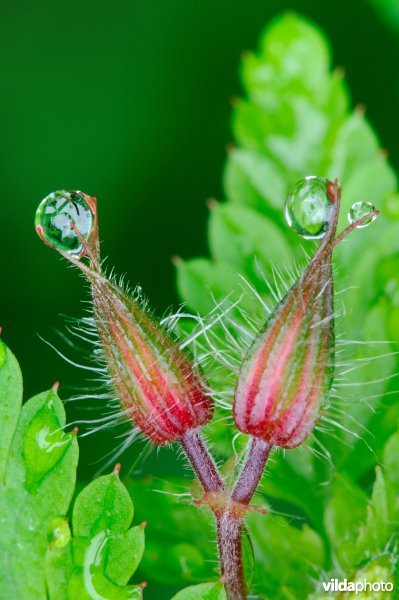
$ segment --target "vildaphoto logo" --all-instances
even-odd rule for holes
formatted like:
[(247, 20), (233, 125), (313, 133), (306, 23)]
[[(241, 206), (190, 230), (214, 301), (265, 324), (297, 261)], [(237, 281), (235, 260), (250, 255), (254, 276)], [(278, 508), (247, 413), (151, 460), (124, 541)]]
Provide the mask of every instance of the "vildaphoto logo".
[(331, 579), (330, 581), (321, 583), (326, 593), (348, 591), (357, 594), (364, 592), (368, 592), (372, 591), (377, 592), (389, 592), (393, 591), (394, 586), (392, 582), (378, 581), (380, 582), (370, 582), (365, 579), (360, 581), (349, 581), (346, 579), (341, 580), (335, 579)]

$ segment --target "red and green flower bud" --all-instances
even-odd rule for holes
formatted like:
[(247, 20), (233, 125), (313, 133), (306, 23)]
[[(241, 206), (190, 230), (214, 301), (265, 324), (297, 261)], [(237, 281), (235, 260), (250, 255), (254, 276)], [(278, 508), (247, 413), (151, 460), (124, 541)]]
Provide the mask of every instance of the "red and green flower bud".
[[(371, 209), (357, 220), (351, 220), (351, 224), (339, 237), (335, 238), (340, 202), (340, 189), (337, 182), (333, 183), (317, 178), (308, 178), (303, 182), (307, 189), (307, 195), (298, 196), (300, 205), (295, 205), (296, 197), (289, 197), (289, 209), (295, 213), (290, 215), (294, 228), (305, 237), (324, 237), (309, 265), (278, 306), (262, 331), (257, 336), (240, 370), (234, 398), (234, 419), (239, 430), (263, 440), (269, 444), (291, 449), (301, 444), (313, 430), (322, 404), (327, 400), (332, 381), (334, 366), (334, 324), (333, 281), (331, 261), (333, 248), (350, 230), (372, 221), (377, 213), (371, 205)], [(319, 187), (324, 182), (325, 198), (309, 197), (314, 191), (313, 182)], [(314, 214), (315, 206), (317, 210), (316, 220)]]
[[(177, 342), (142, 305), (140, 301), (128, 294), (113, 281), (106, 278), (100, 267), (96, 200), (84, 194), (62, 191), (51, 195), (41, 202), (37, 215), (36, 228), (41, 238), (82, 270), (91, 284), (93, 313), (105, 363), (114, 389), (123, 408), (138, 428), (154, 443), (166, 444), (182, 438), (189, 430), (196, 429), (204, 424), (211, 418), (213, 411), (212, 401), (200, 376), (189, 358), (179, 347)], [(89, 259), (89, 265), (80, 259), (86, 255)]]

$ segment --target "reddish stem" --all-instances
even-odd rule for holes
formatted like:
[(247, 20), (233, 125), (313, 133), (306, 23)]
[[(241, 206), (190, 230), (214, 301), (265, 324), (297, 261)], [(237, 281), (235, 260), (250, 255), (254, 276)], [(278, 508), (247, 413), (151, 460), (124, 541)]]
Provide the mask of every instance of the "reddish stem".
[(243, 570), (241, 537), (243, 528), (243, 521), (242, 517), (237, 517), (228, 510), (217, 516), (217, 537), (221, 569), (222, 574), (224, 581), (226, 593), (228, 600), (245, 600), (246, 596), (246, 589)]
[(249, 443), (249, 445), (246, 459), (233, 491), (231, 497), (234, 502), (238, 502), (242, 504), (249, 504), (255, 492), (263, 473), (271, 448), (270, 444), (258, 438), (253, 437)]
[[(220, 503), (216, 502), (217, 508), (213, 508), (216, 517), (218, 545), (221, 569), (228, 600), (245, 600), (246, 592), (243, 569), (241, 539), (243, 528), (243, 516), (245, 512), (245, 508), (250, 502), (262, 475), (270, 450), (270, 445), (262, 440), (254, 438), (250, 441), (246, 459), (233, 491), (228, 494), (213, 459), (203, 443), (198, 431), (190, 431), (181, 439), (181, 444), (206, 493), (216, 493), (220, 495)], [(236, 510), (238, 505), (242, 505), (241, 509)]]
[(203, 487), (205, 492), (218, 492), (224, 490), (224, 486), (218, 470), (212, 457), (205, 446), (197, 430), (189, 430), (183, 437), (180, 442), (195, 472)]

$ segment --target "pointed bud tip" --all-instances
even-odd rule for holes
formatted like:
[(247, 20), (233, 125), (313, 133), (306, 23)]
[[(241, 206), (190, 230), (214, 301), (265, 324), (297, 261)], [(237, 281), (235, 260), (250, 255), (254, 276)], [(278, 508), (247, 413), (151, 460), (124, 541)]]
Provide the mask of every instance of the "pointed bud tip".
[(140, 587), (143, 589), (147, 587), (148, 583), (145, 581), (144, 581), (140, 583), (139, 586)]
[(77, 437), (77, 436), (79, 429), (76, 425), (72, 430), (71, 433), (73, 437)]
[(139, 525), (144, 529), (146, 528), (148, 523), (146, 522), (148, 521), (144, 521)]
[(121, 463), (116, 463), (112, 473), (118, 477), (119, 477), (120, 472), (121, 468)]
[(207, 208), (211, 211), (216, 209), (218, 207), (218, 203), (216, 199), (212, 198), (208, 198), (210, 199), (207, 199), (206, 204)]
[(171, 257), (171, 261), (172, 263), (175, 267), (179, 267), (182, 263), (183, 261), (181, 257), (176, 255), (175, 255)]
[(60, 383), (61, 382), (57, 381), (53, 383), (52, 388), (51, 388), (54, 393), (57, 393), (60, 386)]

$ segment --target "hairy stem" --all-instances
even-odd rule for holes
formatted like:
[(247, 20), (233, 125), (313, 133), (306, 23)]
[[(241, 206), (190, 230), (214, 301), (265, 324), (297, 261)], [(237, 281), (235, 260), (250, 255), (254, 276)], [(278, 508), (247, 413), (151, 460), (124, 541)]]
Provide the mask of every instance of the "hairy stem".
[(271, 448), (269, 444), (262, 440), (257, 438), (252, 438), (249, 444), (248, 450), (245, 462), (242, 469), (231, 495), (232, 501), (243, 504), (249, 504), (256, 490), (264, 470)]
[(197, 430), (190, 430), (181, 438), (180, 442), (195, 472), (203, 487), (205, 492), (218, 492), (224, 490), (224, 486), (220, 475), (213, 459), (204, 444)]
[(233, 491), (229, 494), (226, 489), (213, 459), (203, 442), (198, 431), (188, 431), (180, 441), (183, 448), (192, 466), (206, 493), (219, 495), (219, 500), (212, 509), (215, 515), (217, 526), (217, 534), (221, 571), (223, 577), (228, 600), (246, 600), (246, 590), (243, 570), (241, 537), (243, 529), (243, 515), (255, 492), (264, 470), (271, 446), (263, 441), (253, 437), (249, 443), (247, 456)]
[(243, 570), (241, 537), (243, 528), (243, 521), (242, 517), (237, 517), (231, 512), (227, 510), (217, 516), (217, 533), (219, 554), (222, 574), (228, 600), (245, 600), (246, 596), (246, 590)]

